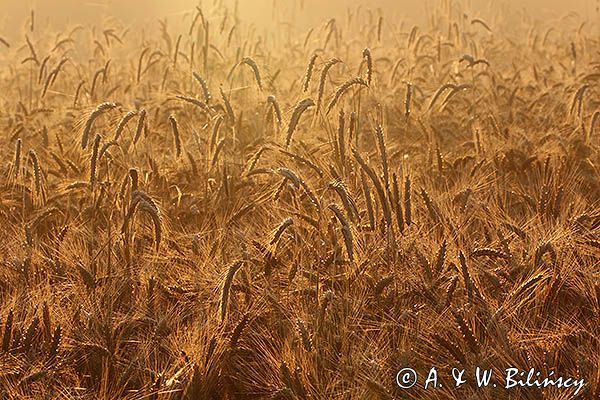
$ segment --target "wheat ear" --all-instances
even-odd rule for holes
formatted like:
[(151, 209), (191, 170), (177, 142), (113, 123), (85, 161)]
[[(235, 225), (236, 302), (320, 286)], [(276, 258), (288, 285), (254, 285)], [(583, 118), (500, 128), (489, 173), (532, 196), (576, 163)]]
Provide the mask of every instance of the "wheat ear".
[(242, 64), (244, 64), (248, 65), (252, 69), (255, 79), (260, 91), (262, 92), (263, 90), (262, 81), (259, 68), (256, 62), (256, 61), (249, 57), (246, 57), (242, 60)]
[(360, 86), (367, 87), (370, 85), (363, 79), (358, 77), (349, 80), (343, 83), (337, 90), (333, 98), (329, 104), (326, 111), (327, 116), (339, 101), (344, 94), (353, 86)]
[(294, 109), (288, 127), (285, 145), (286, 149), (290, 145), (294, 131), (295, 131), (298, 124), (303, 113), (309, 108), (315, 106), (314, 101), (310, 98), (306, 98), (298, 103)]
[(172, 129), (174, 140), (174, 145), (176, 154), (176, 158), (179, 158), (181, 154), (182, 149), (182, 145), (178, 126), (178, 123), (174, 115), (170, 115), (169, 117), (169, 121)]
[(313, 54), (310, 59), (308, 64), (307, 69), (304, 80), (303, 87), (303, 92), (307, 92), (310, 85), (311, 80), (314, 69), (315, 63), (318, 57), (318, 54)]
[(224, 321), (227, 312), (229, 300), (230, 291), (234, 277), (237, 272), (243, 265), (244, 261), (237, 261), (229, 267), (223, 286), (221, 301), (221, 321)]
[(98, 117), (104, 113), (117, 107), (115, 103), (105, 102), (98, 105), (90, 115), (85, 124), (82, 136), (81, 145), (84, 150), (87, 146), (88, 142), (90, 133), (94, 122)]

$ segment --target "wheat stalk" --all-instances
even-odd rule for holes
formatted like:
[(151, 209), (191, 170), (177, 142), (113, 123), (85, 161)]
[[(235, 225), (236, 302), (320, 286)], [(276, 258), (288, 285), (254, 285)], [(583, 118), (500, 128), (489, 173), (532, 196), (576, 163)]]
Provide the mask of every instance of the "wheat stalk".
[(14, 167), (13, 165), (15, 179), (18, 179), (20, 173), (21, 163), (21, 153), (22, 141), (19, 137), (16, 141), (15, 146), (15, 150)]
[(220, 91), (221, 97), (225, 105), (225, 109), (227, 114), (228, 122), (233, 125), (235, 125), (235, 114), (231, 105), (229, 98), (226, 96), (222, 86), (221, 85), (219, 89)]
[(302, 115), (305, 111), (311, 107), (315, 106), (314, 102), (311, 98), (307, 98), (302, 100), (297, 104), (292, 113), (288, 127), (285, 143), (285, 147), (288, 148), (291, 142), (294, 133), (296, 129)]
[(92, 147), (92, 153), (90, 159), (90, 183), (89, 181), (90, 189), (93, 191), (97, 176), (97, 163), (99, 160), (98, 156), (99, 152), (99, 145), (103, 137), (99, 133), (95, 137)]
[(243, 266), (244, 262), (242, 261), (237, 261), (229, 267), (223, 286), (221, 300), (221, 321), (224, 321), (226, 316), (229, 303), (229, 299), (231, 287), (235, 276), (239, 269)]
[(120, 137), (128, 122), (135, 117), (138, 113), (137, 111), (133, 110), (134, 111), (130, 111), (126, 114), (123, 117), (119, 122), (116, 129), (115, 133), (114, 138), (115, 141), (120, 139)]
[(325, 64), (321, 72), (319, 83), (318, 91), (317, 110), (320, 111), (325, 89), (326, 82), (328, 75), (330, 69), (337, 64), (342, 62), (341, 60), (336, 58), (332, 58)]
[(175, 152), (176, 154), (176, 158), (179, 158), (181, 154), (182, 149), (182, 145), (179, 130), (177, 121), (174, 115), (170, 115), (169, 117), (169, 121), (172, 129), (174, 141)]
[(36, 194), (41, 194), (41, 169), (39, 159), (34, 149), (30, 149), (28, 153), (28, 158), (31, 162), (33, 167), (34, 178), (35, 190)]
[(281, 109), (277, 100), (275, 96), (271, 95), (269, 95), (267, 99), (267, 103), (271, 106), (275, 113), (279, 129), (281, 128), (282, 120), (282, 116)]
[(389, 188), (389, 169), (387, 151), (385, 141), (383, 128), (379, 124), (375, 130), (375, 136), (377, 141), (378, 149), (380, 157), (382, 163), (384, 183), (386, 188)]
[(408, 175), (405, 180), (404, 191), (404, 202), (405, 220), (407, 225), (410, 226), (412, 223), (412, 213), (411, 190), (411, 181)]
[(353, 86), (360, 86), (367, 87), (370, 85), (364, 79), (360, 78), (354, 78), (345, 82), (337, 89), (333, 98), (329, 104), (327, 108), (326, 114), (327, 116), (335, 106), (346, 92)]
[(394, 202), (393, 200), (394, 211), (396, 215), (397, 224), (399, 229), (401, 233), (404, 233), (405, 226), (404, 215), (401, 202), (399, 188), (398, 184), (397, 175), (394, 173), (392, 177), (392, 191)]
[(337, 204), (333, 203), (327, 207), (334, 213), (341, 226), (342, 233), (347, 253), (350, 260), (352, 263), (354, 260), (354, 242), (349, 222), (345, 216), (342, 212)]
[(371, 53), (371, 51), (369, 48), (365, 48), (362, 54), (367, 66), (367, 76), (366, 80), (367, 86), (370, 86), (372, 81), (373, 71), (373, 61)]
[(81, 145), (82, 149), (86, 148), (88, 143), (89, 137), (94, 121), (100, 116), (106, 112), (111, 110), (117, 107), (115, 103), (105, 102), (100, 104), (95, 108), (86, 121), (84, 129), (82, 134)]
[(284, 220), (283, 220), (274, 231), (273, 236), (269, 243), (271, 245), (273, 245), (278, 242), (281, 237), (286, 230), (293, 225), (294, 222), (292, 218), (288, 218)]
[(201, 87), (203, 94), (205, 103), (208, 105), (212, 97), (211, 96), (207, 82), (197, 73), (193, 71), (193, 75), (196, 80)]
[(256, 61), (249, 57), (244, 57), (241, 63), (250, 66), (253, 72), (255, 79), (260, 91), (262, 92), (263, 90), (262, 82), (260, 72), (257, 64)]
[(134, 146), (138, 142), (143, 130), (145, 125), (146, 117), (147, 113), (145, 109), (141, 109), (139, 112), (138, 122), (136, 128), (135, 134), (133, 140), (133, 142)]
[(311, 57), (308, 64), (304, 79), (303, 88), (303, 92), (307, 92), (309, 88), (312, 76), (314, 69), (315, 63), (318, 57), (318, 54), (314, 53)]
[(389, 229), (392, 229), (392, 224), (391, 213), (388, 201), (386, 197), (384, 189), (372, 168), (364, 161), (356, 149), (352, 148), (353, 155), (360, 166), (371, 180), (377, 191), (383, 211), (386, 225)]

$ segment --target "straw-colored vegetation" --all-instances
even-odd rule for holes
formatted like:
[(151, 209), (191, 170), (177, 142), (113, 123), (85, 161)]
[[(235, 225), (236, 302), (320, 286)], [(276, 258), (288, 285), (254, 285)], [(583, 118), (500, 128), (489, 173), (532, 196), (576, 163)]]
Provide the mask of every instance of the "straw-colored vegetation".
[(600, 43), (596, 26), (570, 14), (547, 25), (498, 11), (483, 18), (446, 1), (433, 11), (425, 25), (413, 26), (362, 6), (301, 34), (287, 23), (265, 38), (231, 10), (213, 5), (130, 30), (113, 18), (100, 27), (75, 26), (61, 33), (36, 27), (34, 13), (16, 42), (0, 39), (0, 136), (2, 171), (0, 182), (0, 398), (131, 399), (364, 399), (569, 398), (564, 389), (477, 389), (473, 381), (457, 390), (450, 383), (432, 392), (418, 387), (402, 392), (395, 383), (396, 372), (407, 365), (423, 372), (436, 365), (448, 377), (451, 368), (493, 368), (498, 373), (511, 366), (586, 378), (585, 399), (600, 398), (600, 152)]

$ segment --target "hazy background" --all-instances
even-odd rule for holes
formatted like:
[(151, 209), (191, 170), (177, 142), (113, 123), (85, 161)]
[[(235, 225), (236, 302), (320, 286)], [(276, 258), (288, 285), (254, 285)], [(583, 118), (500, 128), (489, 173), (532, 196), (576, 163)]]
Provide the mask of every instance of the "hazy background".
[[(98, 22), (106, 15), (117, 15), (128, 23), (142, 22), (164, 16), (178, 17), (199, 4), (199, 0), (38, 0), (0, 0), (2, 11), (0, 18), (0, 35), (10, 38), (20, 35), (31, 8), (36, 10), (36, 23), (44, 25), (50, 23), (58, 29), (67, 24), (90, 23)], [(381, 8), (386, 11), (386, 16), (394, 15), (404, 19), (419, 19), (423, 17), (426, 2), (421, 0), (243, 0), (238, 0), (239, 11), (245, 20), (249, 20), (262, 28), (268, 28), (273, 22), (273, 9), (286, 19), (293, 20), (298, 27), (319, 22), (333, 15), (344, 15), (348, 7), (355, 7), (359, 4), (365, 4), (371, 9)], [(516, 9), (526, 9), (535, 14), (547, 16), (557, 16), (572, 10), (587, 18), (598, 18), (598, 8), (600, 0), (495, 0), (493, 4), (503, 4)], [(490, 0), (465, 0), (474, 10), (489, 8)], [(203, 8), (210, 8), (214, 0), (203, 0)], [(221, 0), (232, 5), (236, 0)], [(283, 16), (281, 11), (284, 7), (287, 11)], [(437, 0), (428, 0), (429, 5)]]

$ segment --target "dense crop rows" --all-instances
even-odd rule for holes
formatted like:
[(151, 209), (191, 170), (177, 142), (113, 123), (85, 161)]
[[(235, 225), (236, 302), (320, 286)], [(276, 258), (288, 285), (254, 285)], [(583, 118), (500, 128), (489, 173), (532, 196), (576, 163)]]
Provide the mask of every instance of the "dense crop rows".
[(363, 7), (300, 34), (286, 23), (268, 37), (244, 23), (244, 17), (217, 5), (195, 9), (185, 16), (129, 30), (116, 20), (54, 33), (37, 27), (33, 12), (18, 43), (0, 39), (0, 138), (2, 167), (0, 197), (0, 387), (1, 398), (137, 399), (266, 398), (281, 399), (570, 398), (558, 389), (501, 391), (474, 387), (400, 390), (393, 379), (404, 365), (419, 369), (534, 367), (586, 378), (586, 399), (600, 397), (600, 152), (600, 44), (596, 26), (569, 15), (549, 26), (497, 12), (484, 21), (444, 1), (421, 27), (404, 24)]

